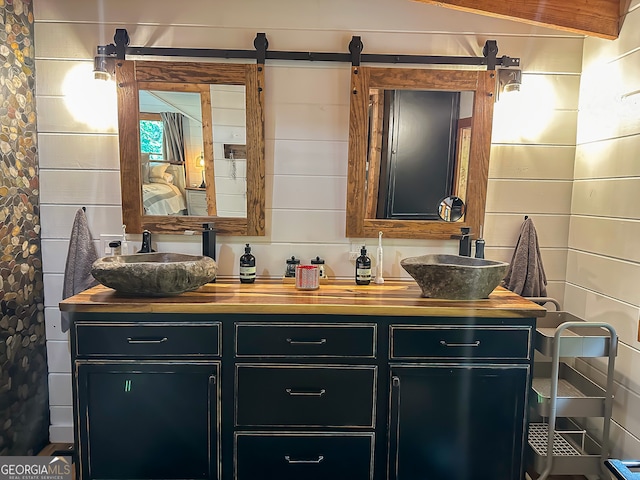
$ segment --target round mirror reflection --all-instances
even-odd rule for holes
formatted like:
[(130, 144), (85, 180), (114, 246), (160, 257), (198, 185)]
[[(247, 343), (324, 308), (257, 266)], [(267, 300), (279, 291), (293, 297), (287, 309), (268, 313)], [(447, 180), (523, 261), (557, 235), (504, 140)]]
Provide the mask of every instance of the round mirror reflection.
[(438, 214), (441, 219), (448, 222), (455, 222), (459, 220), (464, 216), (465, 210), (465, 205), (463, 200), (456, 196), (448, 196), (441, 200), (438, 207)]

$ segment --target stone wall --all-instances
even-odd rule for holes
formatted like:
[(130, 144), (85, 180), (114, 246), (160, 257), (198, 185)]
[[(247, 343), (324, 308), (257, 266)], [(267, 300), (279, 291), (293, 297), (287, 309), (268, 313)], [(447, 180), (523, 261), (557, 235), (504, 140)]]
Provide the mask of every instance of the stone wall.
[(0, 0), (0, 15), (2, 22), (0, 33), (0, 307), (0, 455), (35, 455), (48, 442), (48, 398), (42, 270), (41, 256), (36, 124), (32, 0)]

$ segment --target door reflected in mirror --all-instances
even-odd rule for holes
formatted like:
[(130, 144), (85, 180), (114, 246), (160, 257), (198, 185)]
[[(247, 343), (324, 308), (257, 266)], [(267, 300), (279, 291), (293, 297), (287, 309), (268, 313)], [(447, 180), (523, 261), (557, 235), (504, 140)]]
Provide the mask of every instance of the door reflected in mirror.
[(440, 201), (438, 205), (438, 214), (441, 219), (448, 222), (456, 222), (463, 218), (465, 211), (465, 205), (462, 199), (456, 196), (447, 196)]
[(466, 187), (474, 95), (473, 91), (403, 90), (369, 89), (369, 129), (367, 155), (366, 200), (365, 218), (425, 220), (437, 220), (439, 199), (452, 194), (465, 196)]
[[(460, 225), (440, 221), (438, 204), (442, 198), (453, 195), (458, 197), (465, 203), (465, 212), (460, 221), (475, 232), (484, 221), (496, 72), (485, 70), (444, 70), (428, 68), (375, 67), (360, 66), (352, 68), (350, 91), (349, 155), (347, 186), (346, 237), (376, 237), (381, 230), (387, 238), (450, 239), (459, 232)], [(432, 118), (428, 113), (439, 112)]]

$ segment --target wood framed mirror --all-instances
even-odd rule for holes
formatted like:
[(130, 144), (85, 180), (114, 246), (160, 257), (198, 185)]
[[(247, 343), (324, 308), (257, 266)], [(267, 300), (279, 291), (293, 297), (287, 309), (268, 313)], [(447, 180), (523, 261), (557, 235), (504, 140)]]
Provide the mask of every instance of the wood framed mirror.
[[(381, 230), (386, 238), (447, 239), (460, 234), (460, 227), (471, 227), (472, 236), (477, 236), (484, 220), (491, 138), (495, 85), (495, 71), (392, 68), (352, 66), (346, 223), (346, 237), (376, 237)], [(409, 96), (420, 92), (446, 94), (446, 100), (437, 102), (449, 105), (449, 110), (437, 117), (417, 117), (406, 106), (403, 120), (398, 115), (400, 105), (408, 105), (415, 111), (424, 100)], [(464, 200), (466, 206), (463, 218), (453, 223), (443, 221), (437, 216), (440, 199), (452, 194)], [(407, 210), (387, 197), (394, 189), (406, 198), (428, 203), (428, 212), (420, 205), (414, 210)], [(402, 139), (398, 125), (404, 120), (405, 130), (414, 134), (413, 140), (401, 152)], [(413, 168), (420, 162), (419, 172), (399, 173), (399, 162), (403, 156)], [(424, 167), (422, 153), (429, 151), (431, 167)], [(427, 143), (443, 138), (446, 145), (439, 147)], [(433, 177), (441, 178), (434, 184)]]
[(265, 234), (264, 104), (264, 65), (240, 64), (117, 60), (115, 67), (118, 98), (118, 118), (123, 222), (128, 233), (140, 233), (144, 230), (159, 233), (201, 232), (203, 223), (213, 222), (219, 235), (261, 236)]

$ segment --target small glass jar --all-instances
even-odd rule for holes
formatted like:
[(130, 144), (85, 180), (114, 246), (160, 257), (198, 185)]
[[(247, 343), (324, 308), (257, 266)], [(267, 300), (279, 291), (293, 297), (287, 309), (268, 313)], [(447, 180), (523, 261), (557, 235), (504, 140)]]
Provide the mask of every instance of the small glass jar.
[(325, 269), (325, 261), (318, 256), (314, 258), (316, 259), (311, 259), (311, 265), (317, 265), (319, 270), (319, 277), (322, 279), (326, 278)]
[(295, 256), (290, 257), (292, 258), (286, 260), (286, 266), (285, 277), (289, 277), (292, 278), (296, 276), (296, 266), (300, 264), (300, 260), (295, 258)]

